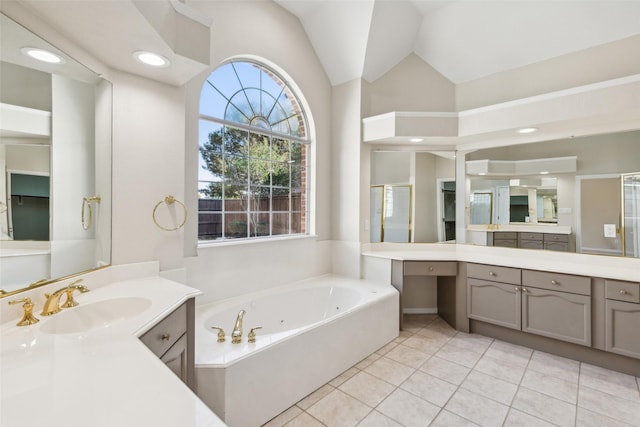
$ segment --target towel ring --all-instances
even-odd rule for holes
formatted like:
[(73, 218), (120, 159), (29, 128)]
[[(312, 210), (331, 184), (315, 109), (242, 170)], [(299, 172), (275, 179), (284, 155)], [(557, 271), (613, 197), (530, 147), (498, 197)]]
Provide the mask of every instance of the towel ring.
[[(93, 218), (92, 217), (92, 209), (91, 204), (92, 202), (97, 203), (101, 202), (101, 196), (95, 196), (90, 198), (84, 197), (83, 198), (81, 213), (81, 221), (83, 230), (87, 230), (91, 227)], [(87, 207), (88, 213), (88, 219), (85, 223), (85, 206)]]
[[(167, 231), (174, 231), (179, 229), (184, 226), (187, 220), (187, 211), (186, 206), (172, 195), (168, 195), (162, 200), (156, 204), (153, 210), (152, 216), (155, 224), (157, 226), (161, 229)], [(168, 206), (174, 205), (172, 204), (177, 203), (183, 208), (184, 214), (184, 218), (182, 222), (174, 228), (168, 228), (161, 225), (157, 220), (156, 216), (156, 212), (159, 206), (164, 203)]]

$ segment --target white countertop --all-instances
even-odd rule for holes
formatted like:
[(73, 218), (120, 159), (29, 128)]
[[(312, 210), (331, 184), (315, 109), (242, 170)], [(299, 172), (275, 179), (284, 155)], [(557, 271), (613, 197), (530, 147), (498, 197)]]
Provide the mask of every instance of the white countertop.
[(517, 224), (511, 223), (513, 224), (498, 224), (476, 225), (470, 225), (466, 228), (470, 231), (491, 232), (521, 232), (559, 234), (571, 234), (572, 231), (571, 226), (559, 226), (555, 224), (535, 223), (525, 223)]
[[(42, 307), (39, 303), (33, 311), (40, 322), (34, 325), (21, 327), (15, 326), (19, 317), (0, 326), (0, 425), (15, 427), (24, 426), (133, 427), (150, 426), (185, 427), (226, 426), (223, 422), (174, 374), (137, 338), (186, 300), (199, 294), (197, 290), (156, 276), (116, 282), (93, 289), (89, 280), (84, 283), (92, 291), (74, 296), (80, 305), (49, 317), (39, 316)], [(43, 325), (70, 310), (95, 302), (123, 297), (141, 297), (150, 299), (150, 306), (139, 314), (98, 327), (86, 332), (66, 334), (48, 334), (42, 331)]]
[(640, 258), (628, 258), (571, 253), (541, 250), (533, 250), (459, 244), (400, 244), (385, 243), (366, 245), (361, 255), (396, 260), (437, 261), (460, 261), (513, 267), (578, 275), (638, 282), (640, 278)]

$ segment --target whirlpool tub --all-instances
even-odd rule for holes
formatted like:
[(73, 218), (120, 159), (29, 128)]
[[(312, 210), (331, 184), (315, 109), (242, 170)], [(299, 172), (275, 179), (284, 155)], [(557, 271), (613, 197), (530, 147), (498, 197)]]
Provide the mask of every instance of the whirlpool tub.
[[(398, 336), (399, 332), (398, 316), (399, 296), (394, 287), (361, 280), (329, 275), (302, 281), (267, 291), (196, 307), (195, 358), (197, 393), (204, 402), (231, 427), (259, 426), (280, 413)], [(231, 335), (237, 315), (242, 310), (246, 311), (243, 317), (243, 335), (241, 344), (232, 344)], [(217, 331), (211, 327), (221, 327), (226, 331), (226, 342), (217, 343)], [(256, 343), (248, 343), (247, 333), (256, 326)]]

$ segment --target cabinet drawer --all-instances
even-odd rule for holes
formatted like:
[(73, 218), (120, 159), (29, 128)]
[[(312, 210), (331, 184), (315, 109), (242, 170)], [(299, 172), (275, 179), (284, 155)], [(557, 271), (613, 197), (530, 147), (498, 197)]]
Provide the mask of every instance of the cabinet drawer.
[(542, 241), (543, 239), (543, 233), (536, 233), (522, 232), (520, 233), (519, 234), (519, 238), (522, 240), (529, 240)]
[(543, 249), (543, 244), (542, 240), (521, 240), (520, 242), (520, 246), (518, 247), (525, 249)]
[(569, 243), (567, 242), (552, 242), (544, 241), (544, 249), (548, 250), (559, 251), (568, 252), (569, 250)]
[(544, 234), (544, 241), (547, 242), (561, 242), (568, 243), (569, 241), (569, 235), (567, 234)]
[(606, 298), (609, 299), (624, 301), (635, 303), (640, 303), (640, 283), (611, 280), (605, 280), (606, 294)]
[(467, 277), (480, 279), (517, 285), (521, 284), (521, 269), (516, 268), (469, 263), (467, 266)]
[(517, 236), (517, 232), (494, 232), (494, 239), (517, 239), (518, 235)]
[(452, 262), (444, 261), (440, 262), (420, 261), (404, 261), (404, 276), (453, 276), (457, 275), (457, 262), (453, 261)]
[(539, 288), (584, 295), (591, 295), (591, 277), (577, 276), (565, 274), (527, 270), (522, 270), (522, 285)]
[(517, 248), (518, 246), (517, 242), (518, 243), (516, 239), (511, 240), (505, 239), (496, 239), (498, 240), (494, 240), (494, 246), (498, 247), (502, 247)]
[(151, 329), (139, 338), (153, 353), (160, 357), (187, 331), (187, 308), (185, 303), (162, 320)]

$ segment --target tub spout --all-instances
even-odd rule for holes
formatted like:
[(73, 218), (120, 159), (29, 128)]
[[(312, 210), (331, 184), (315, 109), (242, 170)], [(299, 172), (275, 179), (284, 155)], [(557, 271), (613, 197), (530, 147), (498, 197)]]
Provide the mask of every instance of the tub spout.
[(242, 327), (243, 317), (245, 313), (245, 310), (241, 310), (238, 314), (236, 320), (232, 334), (232, 342), (233, 344), (237, 344), (241, 342), (242, 334)]

